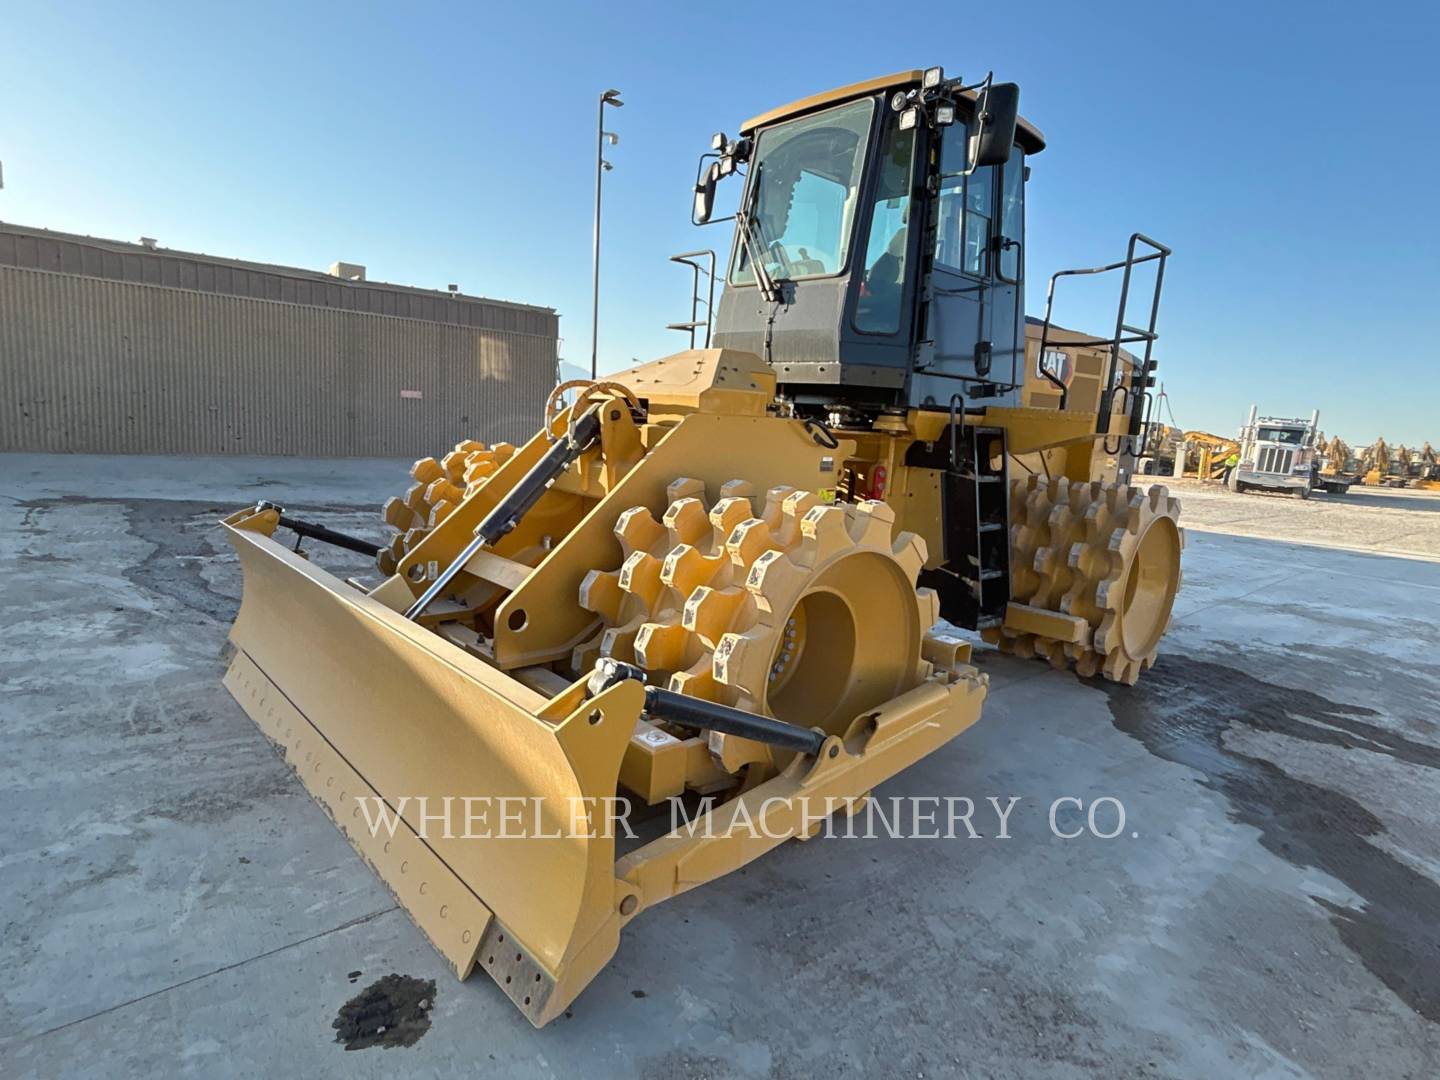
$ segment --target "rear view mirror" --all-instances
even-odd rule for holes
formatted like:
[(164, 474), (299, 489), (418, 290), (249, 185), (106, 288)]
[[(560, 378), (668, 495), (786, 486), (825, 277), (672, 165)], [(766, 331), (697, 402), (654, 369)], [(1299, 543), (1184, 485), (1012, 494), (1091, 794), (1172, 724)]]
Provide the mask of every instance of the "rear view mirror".
[(1008, 161), (1012, 151), (1018, 118), (1019, 86), (1014, 83), (992, 84), (978, 99), (976, 132), (970, 139), (971, 169), (1002, 164)]
[(702, 177), (695, 185), (692, 218), (694, 224), (701, 225), (708, 222), (713, 211), (717, 183), (720, 175), (719, 162), (712, 162)]

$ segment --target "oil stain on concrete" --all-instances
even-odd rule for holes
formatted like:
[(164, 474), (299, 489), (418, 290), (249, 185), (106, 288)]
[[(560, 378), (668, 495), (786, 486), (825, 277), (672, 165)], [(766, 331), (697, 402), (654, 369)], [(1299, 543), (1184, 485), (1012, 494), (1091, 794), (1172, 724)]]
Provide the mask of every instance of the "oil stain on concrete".
[(1370, 842), (1385, 831), (1383, 823), (1360, 803), (1339, 792), (1296, 778), (1271, 761), (1241, 753), (1226, 744), (1226, 731), (1246, 727), (1352, 751), (1376, 753), (1417, 766), (1440, 769), (1440, 749), (1415, 741), (1364, 718), (1377, 715), (1373, 710), (1335, 702), (1308, 691), (1265, 683), (1236, 668), (1169, 654), (1134, 688), (1105, 683), (1115, 727), (1141, 741), (1153, 754), (1201, 772), (1204, 785), (1229, 799), (1232, 820), (1257, 828), (1265, 849), (1297, 867), (1312, 867), (1333, 876), (1366, 902), (1355, 909), (1316, 896), (1311, 899), (1326, 910), (1337, 933), (1367, 969), (1418, 1015), (1440, 1024), (1440, 886)]
[(431, 1028), (430, 1011), (433, 1006), (436, 989), (436, 982), (392, 973), (377, 980), (343, 1005), (332, 1025), (336, 1033), (335, 1041), (343, 1044), (347, 1051), (378, 1047), (391, 1048), (412, 1046)]

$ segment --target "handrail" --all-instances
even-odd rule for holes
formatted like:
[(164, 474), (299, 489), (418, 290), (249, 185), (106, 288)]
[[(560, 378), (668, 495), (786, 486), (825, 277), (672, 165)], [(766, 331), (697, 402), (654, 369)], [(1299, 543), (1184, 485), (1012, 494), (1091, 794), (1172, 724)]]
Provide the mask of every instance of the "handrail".
[[(1122, 345), (1144, 342), (1144, 352), (1131, 374), (1131, 387), (1138, 387), (1139, 394), (1126, 393), (1123, 399), (1130, 422), (1116, 450), (1106, 451), (1117, 454), (1127, 439), (1133, 449), (1136, 439), (1149, 422), (1145, 405), (1155, 366), (1153, 347), (1158, 335), (1156, 328), (1166, 262), (1173, 250), (1138, 231), (1129, 237), (1125, 259), (1100, 266), (1057, 271), (1049, 278), (1046, 309), (1037, 361), (1043, 374), (1053, 383), (1059, 382), (1042, 367), (1049, 340), (1056, 286), (1060, 278), (1102, 274), (1123, 269), (1114, 336), (1105, 339), (1095, 338), (1057, 343), (1061, 347), (1109, 346), (1110, 355), (1099, 404), (1096, 433), (1108, 436), (1116, 392), (1126, 388), (1116, 386)], [(1133, 269), (1137, 265), (1158, 260), (1147, 328), (1132, 326), (1125, 321)], [(1059, 408), (1064, 409), (1068, 399), (1068, 385), (1062, 390)], [(1153, 250), (1136, 257), (1137, 244), (1144, 244)]]
[[(714, 299), (716, 272), (716, 253), (712, 248), (671, 255), (669, 261), (692, 268), (692, 302), (689, 322), (668, 324), (667, 329), (690, 333), (690, 349), (695, 349), (696, 330), (701, 326), (705, 327), (704, 348), (710, 349), (714, 317)], [(707, 298), (702, 301), (700, 297), (700, 276), (703, 272), (708, 276), (709, 282)], [(705, 319), (699, 319), (699, 307), (703, 303), (705, 307)], [(698, 260), (709, 259), (708, 271)]]

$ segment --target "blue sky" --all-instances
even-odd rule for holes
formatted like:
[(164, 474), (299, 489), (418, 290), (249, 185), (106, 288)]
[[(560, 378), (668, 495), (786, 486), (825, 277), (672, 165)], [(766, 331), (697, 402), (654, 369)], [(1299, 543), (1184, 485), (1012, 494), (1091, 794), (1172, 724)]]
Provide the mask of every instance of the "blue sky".
[[(594, 98), (609, 85), (625, 92), (607, 188), (600, 366), (609, 371), (677, 349), (682, 339), (662, 327), (687, 313), (689, 279), (665, 257), (693, 247), (728, 248), (728, 234), (689, 226), (689, 184), (709, 136), (773, 105), (876, 74), (928, 65), (1020, 82), (1023, 112), (1047, 134), (1050, 149), (1032, 161), (1026, 258), (1031, 312), (1043, 305), (1043, 282), (1055, 268), (1109, 261), (1136, 228), (1175, 247), (1161, 318), (1160, 372), (1181, 425), (1230, 433), (1254, 399), (1265, 413), (1322, 413), (1322, 427), (1357, 443), (1440, 441), (1440, 205), (1440, 83), (1434, 68), (1440, 10), (1427, 4), (1229, 3), (891, 5), (831, 3), (382, 5), (344, 4), (29, 4), (0, 0), (0, 219), (113, 238), (159, 237), (161, 245), (322, 269), (337, 258), (366, 264), (374, 278), (551, 305), (561, 311), (564, 358), (588, 366)], [(1079, 289), (1056, 313), (1061, 322), (1100, 329), (1113, 299)]]

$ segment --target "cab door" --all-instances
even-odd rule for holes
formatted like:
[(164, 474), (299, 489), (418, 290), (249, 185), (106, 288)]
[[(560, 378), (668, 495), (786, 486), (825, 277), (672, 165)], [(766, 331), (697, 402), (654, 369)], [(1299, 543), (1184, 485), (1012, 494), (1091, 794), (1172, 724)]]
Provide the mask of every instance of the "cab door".
[(985, 382), (998, 385), (999, 394), (1009, 397), (1024, 377), (1023, 305), (1021, 283), (1023, 231), (1023, 156), (1016, 146), (1007, 165), (981, 168), (966, 176), (968, 127), (960, 122), (943, 129), (939, 144), (938, 189), (932, 211), (931, 265), (924, 297), (924, 327), (917, 346), (916, 371), (911, 394), (912, 404), (946, 403), (957, 391), (973, 402)]
[(916, 282), (914, 270), (924, 227), (921, 200), (915, 200), (917, 131), (898, 127), (896, 114), (887, 108), (882, 111), (882, 130), (875, 154), (876, 163), (859, 223), (863, 245), (850, 282), (849, 317), (842, 333), (841, 359), (855, 369), (868, 368), (867, 378), (879, 385), (903, 386), (911, 366)]

